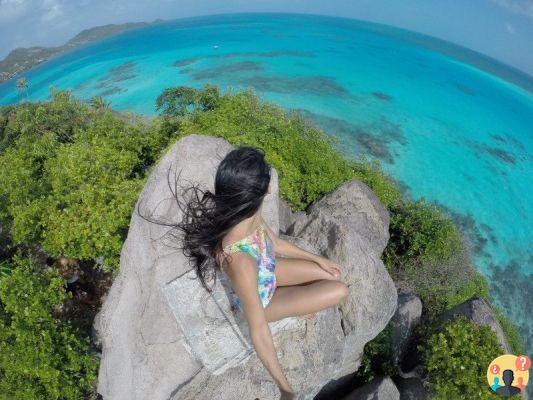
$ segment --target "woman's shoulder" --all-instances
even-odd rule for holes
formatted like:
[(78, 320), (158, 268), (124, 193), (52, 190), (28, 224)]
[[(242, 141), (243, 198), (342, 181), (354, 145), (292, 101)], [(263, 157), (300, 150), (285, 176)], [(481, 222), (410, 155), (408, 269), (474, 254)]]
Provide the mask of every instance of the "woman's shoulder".
[(257, 277), (257, 269), (256, 264), (254, 259), (244, 252), (236, 252), (231, 255), (231, 257), (225, 257), (224, 261), (221, 265), (221, 269), (230, 277), (232, 281), (239, 279), (246, 275), (251, 274)]

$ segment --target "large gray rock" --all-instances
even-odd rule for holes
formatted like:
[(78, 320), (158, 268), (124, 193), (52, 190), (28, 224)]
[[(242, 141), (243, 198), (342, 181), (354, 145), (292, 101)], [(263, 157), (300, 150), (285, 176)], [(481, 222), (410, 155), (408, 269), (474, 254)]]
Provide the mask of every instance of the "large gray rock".
[[(151, 223), (135, 213), (131, 218), (129, 232), (121, 253), (120, 271), (95, 322), (94, 328), (103, 347), (98, 380), (98, 391), (106, 399), (150, 400), (169, 399), (278, 399), (279, 391), (253, 349), (246, 320), (240, 311), (231, 309), (228, 297), (228, 281), (224, 274), (219, 275), (211, 293), (203, 289), (182, 252), (168, 241), (168, 227)], [(368, 242), (350, 227), (338, 224), (329, 217), (320, 215), (318, 224), (326, 228), (318, 234), (324, 238), (331, 237), (335, 228), (339, 233), (329, 249), (318, 237), (311, 243), (307, 237), (280, 236), (314, 253), (332, 254), (343, 267), (343, 276), (352, 290), (346, 306), (329, 308), (318, 313), (315, 322), (292, 317), (269, 324), (281, 364), (292, 387), (299, 392), (299, 399), (310, 399), (330, 380), (348, 371), (355, 372), (365, 343), (373, 338), (391, 317), (395, 307), (396, 293), (388, 275)], [(213, 190), (216, 169), (220, 161), (233, 148), (225, 140), (202, 135), (189, 135), (176, 142), (153, 170), (137, 202), (141, 212), (161, 221), (178, 221), (183, 217), (170, 192), (167, 181), (167, 170), (181, 171), (180, 183), (199, 182), (203, 188)], [(262, 210), (264, 219), (275, 233), (279, 233), (279, 206), (277, 173), (274, 169), (272, 177), (272, 193), (266, 196)]]
[(399, 379), (396, 383), (397, 388), (400, 393), (400, 400), (424, 400), (429, 399), (429, 395), (423, 384), (422, 380), (415, 378), (410, 378), (406, 379)]
[[(346, 337), (345, 348), (341, 362), (339, 373), (335, 378), (348, 374), (358, 369), (363, 352), (364, 345), (375, 337), (387, 324), (395, 312), (397, 301), (397, 293), (394, 283), (387, 272), (383, 263), (375, 252), (376, 250), (357, 229), (350, 218), (344, 218), (330, 207), (325, 211), (318, 207), (309, 215), (307, 220), (298, 231), (298, 236), (304, 239), (317, 249), (319, 254), (338, 263), (342, 268), (342, 280), (348, 284), (350, 295), (345, 302), (340, 305), (343, 331)], [(358, 212), (347, 209), (346, 214), (355, 214)]]
[(397, 365), (401, 358), (410, 339), (413, 329), (419, 322), (422, 312), (422, 304), (420, 299), (416, 296), (410, 293), (401, 293), (398, 297), (398, 304), (396, 312), (390, 322), (392, 330), (391, 332), (392, 346), (392, 354), (393, 362)]
[(472, 299), (468, 300), (463, 303), (444, 313), (439, 316), (439, 320), (443, 323), (449, 320), (455, 320), (458, 316), (463, 316), (477, 324), (483, 326), (488, 326), (495, 332), (499, 342), (506, 354), (512, 354), (511, 348), (507, 341), (506, 337), (494, 311), (490, 305), (485, 299), (478, 297), (473, 297)]
[(400, 394), (393, 381), (387, 376), (382, 376), (374, 379), (363, 386), (355, 390), (347, 396), (341, 400), (400, 400)]
[(299, 236), (300, 231), (304, 229), (306, 224), (310, 220), (320, 212), (325, 214), (338, 221), (343, 221), (346, 225), (350, 226), (362, 237), (367, 241), (376, 255), (380, 257), (389, 240), (389, 225), (390, 219), (388, 211), (382, 204), (374, 193), (367, 185), (360, 181), (355, 179), (351, 179), (338, 186), (334, 191), (328, 194), (310, 206), (307, 211), (308, 218), (299, 218), (295, 220), (292, 232), (288, 232), (294, 236)]

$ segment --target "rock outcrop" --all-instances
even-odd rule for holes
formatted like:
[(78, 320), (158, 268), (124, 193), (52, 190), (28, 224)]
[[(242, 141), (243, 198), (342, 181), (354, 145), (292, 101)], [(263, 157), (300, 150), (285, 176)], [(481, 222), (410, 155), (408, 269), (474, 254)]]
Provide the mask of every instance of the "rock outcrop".
[[(211, 294), (203, 289), (184, 255), (168, 239), (169, 227), (151, 223), (134, 212), (131, 219), (128, 235), (121, 253), (120, 271), (95, 321), (94, 328), (102, 345), (102, 356), (98, 379), (98, 391), (105, 400), (214, 399), (276, 399), (280, 396), (277, 387), (257, 356), (252, 346), (245, 317), (239, 310), (232, 310), (228, 298), (228, 282), (224, 275), (219, 275)], [(342, 279), (349, 285), (350, 295), (343, 305), (320, 311), (314, 322), (292, 317), (269, 324), (281, 364), (290, 383), (299, 394), (299, 399), (312, 399), (325, 384), (356, 370), (360, 363), (363, 346), (384, 328), (394, 313), (397, 299), (396, 289), (379, 256), (388, 238), (384, 224), (388, 224), (388, 215), (372, 192), (355, 179), (341, 188), (342, 194), (337, 197), (348, 200), (352, 196), (358, 201), (316, 204), (311, 214), (299, 213), (302, 224), (296, 233), (279, 236), (308, 250), (335, 260), (343, 269)], [(216, 169), (220, 161), (233, 147), (223, 139), (192, 134), (177, 141), (153, 170), (136, 204), (142, 214), (161, 221), (178, 222), (182, 215), (168, 187), (167, 174), (169, 168), (181, 173), (180, 184), (196, 181), (205, 189), (213, 190)], [(277, 172), (273, 170), (272, 192), (264, 198), (263, 218), (275, 233), (279, 232), (291, 210), (280, 219)]]
[(439, 316), (439, 320), (443, 323), (449, 320), (454, 320), (460, 316), (465, 317), (478, 325), (485, 326), (489, 326), (495, 333), (499, 342), (506, 354), (512, 354), (512, 351), (508, 343), (502, 328), (492, 307), (485, 299), (478, 297), (474, 297), (444, 313)]
[(382, 376), (374, 379), (363, 386), (357, 389), (341, 400), (400, 400), (400, 394), (391, 378), (387, 376)]
[(396, 382), (396, 386), (400, 393), (400, 400), (425, 400), (429, 399), (429, 395), (423, 384), (422, 380), (416, 378), (400, 379)]
[(334, 191), (328, 194), (310, 206), (307, 211), (307, 215), (298, 215), (288, 233), (297, 236), (306, 226), (310, 222), (322, 212), (338, 222), (350, 227), (366, 240), (370, 247), (378, 257), (381, 255), (389, 240), (389, 213), (376, 196), (367, 185), (360, 181), (353, 179), (342, 184)]
[(399, 364), (400, 361), (409, 342), (413, 330), (420, 320), (422, 312), (422, 302), (418, 297), (410, 293), (401, 293), (398, 297), (398, 304), (397, 309), (390, 323), (392, 330), (391, 334), (392, 344), (392, 358), (395, 365)]

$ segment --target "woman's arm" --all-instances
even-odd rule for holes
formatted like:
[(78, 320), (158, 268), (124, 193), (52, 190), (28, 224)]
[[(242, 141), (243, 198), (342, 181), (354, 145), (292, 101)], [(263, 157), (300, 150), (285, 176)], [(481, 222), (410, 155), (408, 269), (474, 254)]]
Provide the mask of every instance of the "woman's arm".
[(341, 274), (341, 269), (338, 264), (322, 256), (311, 253), (289, 242), (278, 237), (265, 222), (261, 215), (261, 222), (267, 229), (268, 233), (274, 244), (275, 253), (283, 257), (298, 258), (308, 260), (315, 262), (326, 271), (338, 278)]
[(258, 283), (257, 278), (258, 274), (256, 264), (247, 254), (238, 252), (232, 255), (232, 260), (228, 269), (228, 275), (232, 283), (234, 289), (241, 302), (245, 314), (247, 318), (251, 337), (254, 347), (259, 358), (274, 380), (282, 392), (293, 392), (283, 372), (279, 362), (269, 326), (265, 316), (264, 309), (258, 291)]
[(318, 262), (319, 259), (324, 259), (320, 256), (304, 250), (294, 245), (293, 244), (278, 237), (265, 222), (261, 215), (261, 220), (262, 224), (266, 227), (269, 235), (274, 244), (275, 252), (279, 255), (285, 257), (306, 259), (307, 260)]

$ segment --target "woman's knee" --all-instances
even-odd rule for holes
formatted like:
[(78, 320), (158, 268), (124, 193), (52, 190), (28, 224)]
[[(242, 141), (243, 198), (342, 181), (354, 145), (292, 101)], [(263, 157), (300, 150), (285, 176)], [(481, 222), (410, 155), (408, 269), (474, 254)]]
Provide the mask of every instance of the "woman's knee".
[(349, 288), (344, 282), (336, 280), (334, 281), (329, 280), (322, 282), (327, 282), (328, 289), (328, 293), (329, 301), (335, 304), (337, 304), (343, 301), (348, 297), (349, 293)]
[(337, 299), (338, 297), (338, 302), (341, 302), (345, 300), (349, 295), (349, 289), (347, 285), (344, 282), (340, 281), (336, 281), (336, 289), (335, 287), (336, 295)]

